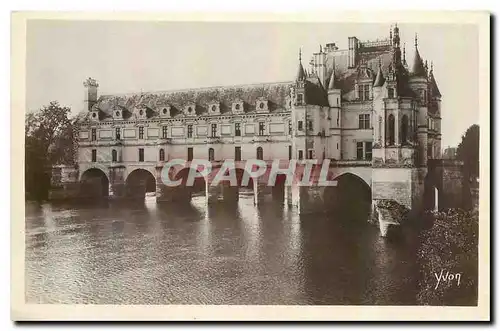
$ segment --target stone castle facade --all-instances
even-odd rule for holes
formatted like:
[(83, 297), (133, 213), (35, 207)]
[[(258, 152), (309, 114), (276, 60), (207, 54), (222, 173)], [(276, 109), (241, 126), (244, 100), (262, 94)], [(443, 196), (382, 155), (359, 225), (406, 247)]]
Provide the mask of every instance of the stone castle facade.
[[(362, 41), (356, 37), (348, 37), (348, 49), (339, 49), (335, 43), (328, 43), (313, 54), (307, 69), (303, 66), (300, 51), (297, 72), (293, 81), (285, 82), (118, 95), (99, 95), (97, 81), (89, 78), (85, 83), (84, 105), (85, 117), (79, 128), (77, 157), (79, 180), (89, 170), (98, 169), (105, 173), (110, 184), (110, 194), (120, 194), (117, 183), (124, 183), (134, 170), (143, 169), (154, 175), (158, 187), (159, 173), (166, 161), (174, 159), (206, 159), (216, 162), (228, 159), (240, 160), (259, 159), (268, 161), (285, 160), (329, 159), (338, 174), (349, 172), (362, 179), (371, 189), (373, 200), (393, 200), (412, 209), (421, 207), (430, 164), (441, 157), (441, 95), (431, 66), (420, 55), (416, 36), (413, 62), (410, 66), (406, 60), (406, 49), (400, 45), (399, 27), (391, 27), (388, 38), (375, 41)], [(442, 188), (442, 183), (433, 185)]]

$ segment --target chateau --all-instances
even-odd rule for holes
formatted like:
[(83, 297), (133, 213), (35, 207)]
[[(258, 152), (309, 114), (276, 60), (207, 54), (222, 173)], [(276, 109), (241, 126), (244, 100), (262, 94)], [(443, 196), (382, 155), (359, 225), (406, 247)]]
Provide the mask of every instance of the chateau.
[[(77, 160), (79, 181), (85, 178), (85, 174), (99, 171), (105, 174), (109, 189), (105, 194), (116, 196), (126, 195), (123, 188), (134, 172), (146, 171), (154, 176), (158, 201), (173, 199), (177, 194), (167, 194), (159, 179), (163, 164), (172, 159), (206, 159), (216, 163), (225, 159), (243, 160), (258, 159), (267, 161), (297, 159), (329, 159), (336, 175), (351, 174), (364, 181), (370, 189), (372, 200), (394, 200), (411, 209), (421, 207), (427, 178), (440, 167), (439, 174), (443, 174), (443, 163), (434, 161), (441, 158), (441, 95), (433, 73), (434, 68), (419, 53), (417, 36), (411, 51), (415, 53), (413, 63), (407, 64), (405, 47), (400, 46), (399, 28), (395, 25), (384, 40), (363, 41), (355, 37), (348, 37), (348, 49), (341, 49), (333, 42), (320, 47), (305, 66), (300, 51), (294, 80), (287, 82), (117, 95), (99, 95), (97, 82), (90, 78), (84, 83), (85, 91), (83, 108), (87, 115), (79, 128)], [(299, 191), (289, 199), (301, 208), (300, 196), (312, 193)], [(435, 188), (441, 191), (447, 186), (434, 175)]]

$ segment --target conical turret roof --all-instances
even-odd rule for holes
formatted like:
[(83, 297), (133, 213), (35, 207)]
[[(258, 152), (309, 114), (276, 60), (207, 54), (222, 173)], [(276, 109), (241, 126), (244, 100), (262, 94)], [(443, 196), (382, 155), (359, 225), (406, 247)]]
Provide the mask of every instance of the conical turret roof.
[(431, 65), (431, 69), (429, 75), (430, 82), (431, 86), (431, 92), (433, 96), (441, 97), (441, 94), (437, 85), (437, 83), (434, 77), (433, 72), (432, 63)]
[(385, 84), (385, 79), (382, 72), (382, 70), (380, 64), (379, 67), (376, 78), (375, 77), (374, 87), (378, 87), (383, 86), (384, 82)]
[(335, 78), (335, 70), (333, 70), (331, 75), (328, 87), (328, 90), (331, 90), (336, 89)]

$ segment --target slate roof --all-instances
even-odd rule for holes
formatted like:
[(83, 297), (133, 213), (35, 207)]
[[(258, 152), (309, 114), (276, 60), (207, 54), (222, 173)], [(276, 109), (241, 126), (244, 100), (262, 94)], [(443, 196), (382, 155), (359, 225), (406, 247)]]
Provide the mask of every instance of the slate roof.
[(282, 109), (287, 108), (289, 102), (290, 88), (294, 86), (294, 82), (282, 82), (278, 83), (258, 84), (235, 86), (203, 88), (185, 90), (153, 92), (118, 95), (101, 95), (92, 110), (98, 110), (103, 114), (104, 118), (112, 117), (112, 112), (117, 106), (124, 110), (123, 114), (125, 118), (129, 117), (137, 107), (143, 107), (147, 110), (148, 118), (158, 115), (157, 111), (163, 107), (170, 106), (174, 114), (181, 115), (185, 107), (190, 104), (195, 104), (197, 114), (202, 115), (208, 113), (208, 108), (211, 103), (216, 102), (220, 102), (220, 108), (221, 114), (231, 112), (233, 102), (243, 101), (244, 109), (245, 112), (253, 112), (256, 108), (256, 102), (261, 98), (268, 101), (268, 107), (270, 112), (276, 111)]

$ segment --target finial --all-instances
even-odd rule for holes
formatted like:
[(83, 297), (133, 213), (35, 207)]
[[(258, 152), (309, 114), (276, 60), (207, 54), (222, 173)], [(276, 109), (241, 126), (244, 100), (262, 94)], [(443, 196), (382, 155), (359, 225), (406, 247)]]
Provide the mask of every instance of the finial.
[(418, 36), (416, 32), (415, 34), (415, 48), (417, 48), (418, 44)]
[(432, 74), (433, 70), (433, 61), (431, 61), (430, 71)]
[(405, 56), (406, 50), (405, 52), (406, 45), (406, 41), (403, 46), (403, 62), (407, 61), (405, 60)]
[(383, 67), (382, 66), (382, 63), (380, 55), (379, 57), (379, 68)]
[(390, 42), (392, 45), (392, 25), (391, 23), (390, 30)]
[(299, 49), (299, 61), (301, 61), (301, 46)]
[(320, 53), (322, 53), (322, 45), (320, 45)]

